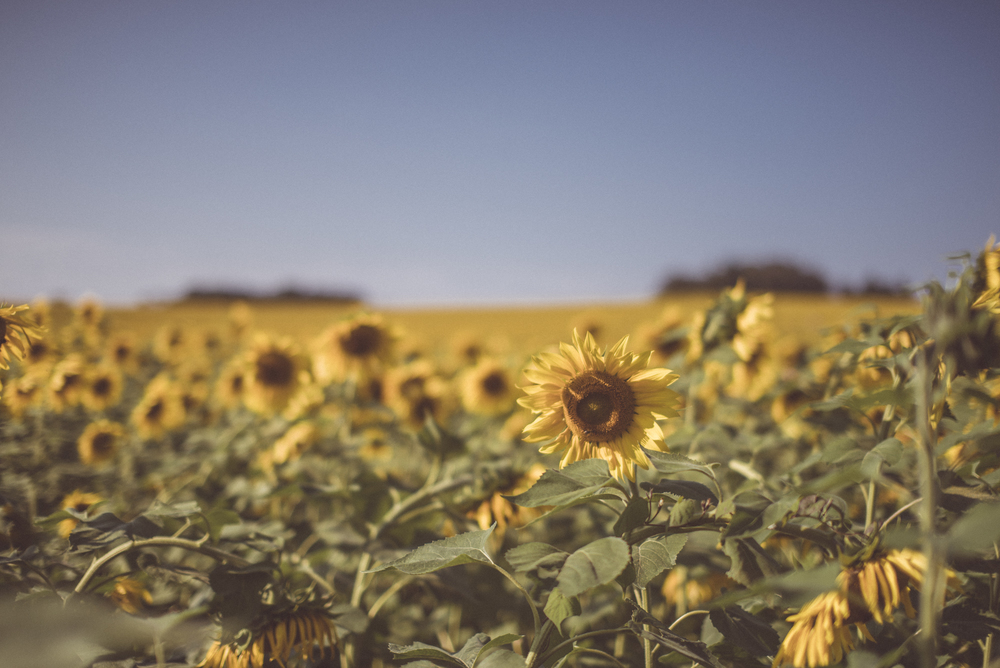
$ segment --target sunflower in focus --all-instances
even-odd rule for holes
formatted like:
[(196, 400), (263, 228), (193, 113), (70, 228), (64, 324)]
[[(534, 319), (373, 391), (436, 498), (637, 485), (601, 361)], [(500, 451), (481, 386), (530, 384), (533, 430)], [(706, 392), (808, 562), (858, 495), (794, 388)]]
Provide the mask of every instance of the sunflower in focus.
[(283, 410), (291, 398), (303, 383), (308, 380), (308, 359), (299, 352), (290, 339), (276, 340), (261, 334), (255, 341), (247, 359), (248, 372), (245, 377), (244, 403), (249, 409), (262, 414), (273, 414)]
[(0, 307), (0, 369), (8, 369), (10, 360), (14, 357), (21, 359), (25, 358), (33, 341), (41, 338), (41, 328), (25, 314), (19, 315), (30, 308), (26, 305)]
[(667, 369), (646, 369), (652, 352), (638, 354), (625, 352), (628, 336), (609, 349), (600, 350), (590, 333), (583, 338), (574, 330), (572, 344), (560, 343), (560, 353), (546, 352), (534, 357), (523, 373), (530, 383), (523, 388), (527, 396), (518, 399), (519, 404), (540, 415), (524, 429), (525, 440), (531, 442), (551, 441), (539, 449), (544, 454), (563, 452), (560, 467), (585, 459), (598, 458), (607, 460), (612, 474), (620, 480), (635, 478), (634, 465), (649, 468), (650, 462), (642, 447), (650, 442), (647, 430), (654, 428), (656, 419), (676, 417), (679, 395), (668, 387), (678, 376)]
[(262, 627), (252, 631), (250, 641), (241, 647), (235, 643), (227, 644), (217, 641), (212, 644), (203, 660), (198, 664), (198, 668), (261, 668), (272, 665), (272, 661), (284, 667), (292, 656), (311, 661), (323, 656), (327, 645), (332, 648), (340, 643), (334, 624), (322, 610), (300, 607), (268, 620)]
[(511, 374), (503, 364), (493, 359), (482, 358), (474, 366), (463, 373), (460, 382), (462, 406), (470, 413), (489, 416), (496, 416), (508, 413), (514, 406), (517, 388)]
[(318, 380), (325, 385), (333, 381), (356, 380), (376, 373), (391, 359), (396, 336), (378, 315), (361, 314), (331, 326), (320, 335), (314, 346), (314, 371)]
[(84, 464), (91, 466), (96, 466), (104, 463), (112, 459), (119, 448), (125, 432), (123, 426), (118, 423), (107, 420), (101, 420), (89, 424), (82, 433), (77, 442), (77, 448), (80, 460)]
[[(102, 497), (96, 494), (83, 492), (76, 490), (64, 497), (60, 504), (60, 509), (71, 509), (81, 513), (87, 513), (92, 506), (103, 501)], [(62, 538), (67, 539), (79, 522), (76, 518), (68, 518), (59, 522), (57, 526), (57, 532)]]

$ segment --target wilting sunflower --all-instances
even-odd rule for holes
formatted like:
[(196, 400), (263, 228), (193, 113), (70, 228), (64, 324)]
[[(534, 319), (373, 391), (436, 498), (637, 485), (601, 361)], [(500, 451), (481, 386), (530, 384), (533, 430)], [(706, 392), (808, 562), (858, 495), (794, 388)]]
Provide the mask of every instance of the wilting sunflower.
[(119, 447), (125, 432), (123, 427), (118, 423), (107, 420), (102, 420), (89, 424), (82, 433), (77, 442), (78, 454), (82, 463), (91, 466), (96, 466), (104, 463), (113, 458)]
[(276, 340), (261, 334), (255, 340), (247, 359), (248, 371), (245, 378), (245, 390), (244, 403), (249, 409), (262, 414), (272, 414), (282, 411), (290, 399), (304, 382), (308, 381), (308, 360), (288, 338)]
[(649, 442), (648, 429), (652, 429), (657, 418), (676, 417), (679, 395), (668, 387), (678, 377), (667, 369), (646, 369), (652, 352), (638, 354), (625, 352), (628, 336), (609, 349), (601, 351), (589, 333), (582, 340), (575, 330), (572, 344), (561, 343), (559, 354), (546, 352), (534, 357), (523, 373), (530, 383), (523, 388), (527, 395), (517, 402), (540, 415), (524, 429), (526, 442), (552, 441), (539, 449), (545, 454), (565, 451), (560, 462), (561, 467), (582, 459), (601, 458), (607, 460), (612, 474), (619, 479), (634, 479), (634, 464), (648, 469), (650, 462), (641, 447)]
[(102, 411), (117, 404), (121, 394), (123, 381), (121, 373), (116, 366), (102, 365), (89, 370), (85, 377), (83, 391), (81, 397), (81, 403), (92, 411)]
[(33, 341), (41, 338), (41, 328), (30, 318), (20, 314), (29, 309), (27, 305), (0, 307), (0, 369), (8, 369), (10, 358), (24, 359), (29, 351), (29, 347)]
[[(104, 500), (97, 494), (81, 492), (80, 490), (75, 490), (64, 497), (60, 504), (60, 508), (65, 509), (72, 509), (78, 512), (83, 513), (88, 512), (91, 506)], [(62, 538), (67, 539), (77, 525), (79, 520), (73, 518), (68, 518), (59, 522), (57, 526), (57, 532)]]
[(148, 439), (159, 439), (167, 432), (183, 424), (186, 416), (182, 398), (178, 388), (165, 376), (161, 375), (151, 380), (147, 386), (143, 397), (133, 410), (130, 418), (141, 438)]
[[(863, 639), (874, 640), (865, 624), (873, 620), (880, 624), (891, 622), (893, 613), (901, 607), (909, 618), (916, 617), (909, 591), (922, 585), (927, 564), (923, 554), (913, 550), (900, 550), (876, 551), (873, 556), (846, 567), (837, 577), (838, 589), (822, 594), (805, 605), (799, 612), (786, 618), (794, 624), (783, 641), (773, 663), (775, 667), (790, 664), (798, 668), (814, 668), (839, 662), (845, 653), (855, 648), (848, 625), (855, 624)], [(961, 585), (953, 571), (946, 570), (947, 585), (954, 589), (960, 589)]]
[(340, 643), (334, 624), (322, 610), (301, 607), (270, 620), (260, 628), (253, 630), (249, 643), (242, 646), (214, 642), (203, 660), (198, 664), (198, 668), (261, 668), (274, 662), (284, 667), (292, 656), (312, 660), (318, 655), (322, 656), (327, 644), (332, 648)]
[(314, 345), (314, 371), (317, 378), (323, 384), (350, 379), (355, 381), (378, 372), (390, 359), (396, 338), (395, 334), (378, 315), (361, 314), (332, 325), (320, 335)]
[(473, 367), (465, 371), (461, 378), (461, 398), (463, 406), (468, 412), (482, 415), (493, 416), (506, 414), (513, 408), (516, 396), (517, 388), (509, 370), (501, 363), (493, 359), (483, 358)]

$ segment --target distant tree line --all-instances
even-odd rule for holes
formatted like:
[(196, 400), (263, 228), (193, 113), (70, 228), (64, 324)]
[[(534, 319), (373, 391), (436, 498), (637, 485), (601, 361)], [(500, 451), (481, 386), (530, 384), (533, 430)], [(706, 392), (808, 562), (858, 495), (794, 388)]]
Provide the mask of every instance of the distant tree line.
[(272, 301), (298, 302), (302, 303), (315, 302), (350, 305), (360, 303), (362, 298), (360, 294), (351, 291), (306, 289), (295, 286), (284, 287), (271, 292), (258, 291), (240, 288), (226, 287), (209, 287), (197, 286), (187, 290), (181, 301), (246, 301), (251, 302)]
[[(716, 291), (731, 287), (742, 277), (748, 291), (759, 292), (829, 293), (834, 291), (823, 276), (816, 270), (801, 267), (792, 263), (778, 261), (760, 264), (730, 263), (703, 276), (675, 275), (665, 280), (661, 286), (660, 294), (696, 291)], [(869, 278), (861, 288), (856, 290), (847, 288), (836, 291), (847, 294), (909, 296), (913, 291), (904, 284)]]

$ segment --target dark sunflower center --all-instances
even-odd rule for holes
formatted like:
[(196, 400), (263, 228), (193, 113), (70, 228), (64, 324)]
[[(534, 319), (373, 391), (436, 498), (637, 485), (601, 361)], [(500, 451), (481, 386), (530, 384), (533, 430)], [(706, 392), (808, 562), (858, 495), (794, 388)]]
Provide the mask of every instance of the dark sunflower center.
[(164, 406), (162, 401), (157, 401), (148, 408), (145, 416), (147, 421), (154, 423), (160, 419), (164, 411)]
[(285, 386), (291, 383), (294, 367), (292, 360), (287, 356), (277, 352), (267, 352), (259, 357), (256, 364), (256, 378), (263, 384), (269, 386)]
[(587, 371), (575, 377), (563, 388), (562, 397), (566, 422), (572, 432), (582, 440), (592, 442), (604, 442), (614, 440), (624, 435), (632, 424), (635, 410), (635, 396), (627, 381), (614, 375), (598, 371)]
[(482, 388), (489, 396), (501, 396), (507, 389), (507, 384), (506, 379), (502, 373), (498, 372), (493, 372), (486, 376), (482, 381)]
[(92, 389), (93, 394), (98, 397), (107, 397), (110, 393), (112, 388), (112, 384), (110, 379), (106, 377), (100, 377), (93, 382)]
[(7, 322), (0, 316), (0, 348), (6, 342)]
[(105, 432), (100, 432), (93, 437), (92, 444), (92, 449), (95, 455), (100, 456), (104, 456), (108, 454), (112, 451), (114, 445), (115, 439), (113, 434)]
[(347, 336), (340, 338), (341, 346), (345, 353), (354, 357), (366, 357), (375, 353), (378, 349), (381, 342), (381, 330), (377, 327), (365, 324), (363, 324), (352, 327)]
[(131, 355), (131, 349), (127, 346), (121, 345), (116, 347), (114, 353), (114, 357), (118, 363), (122, 363), (128, 360)]

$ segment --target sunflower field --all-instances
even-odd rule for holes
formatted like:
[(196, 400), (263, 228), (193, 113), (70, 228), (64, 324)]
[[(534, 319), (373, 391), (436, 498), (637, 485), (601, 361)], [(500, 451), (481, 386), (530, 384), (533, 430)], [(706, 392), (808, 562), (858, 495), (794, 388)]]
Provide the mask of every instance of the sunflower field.
[(0, 662), (2, 668), (282, 668), (383, 667), (518, 668), (696, 666), (1000, 667), (1000, 247), (991, 240), (977, 257), (967, 257), (946, 286), (930, 282), (915, 301), (832, 316), (801, 297), (748, 293), (741, 282), (713, 296), (664, 300), (638, 311), (553, 312), (545, 319), (455, 312), (419, 334), (418, 316), (347, 309), (319, 315), (241, 303), (177, 311), (149, 308), (116, 313), (89, 299), (70, 309), (42, 304), (0, 306)]

